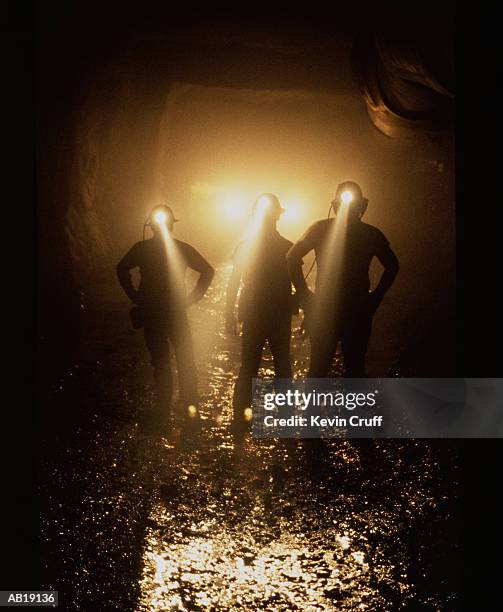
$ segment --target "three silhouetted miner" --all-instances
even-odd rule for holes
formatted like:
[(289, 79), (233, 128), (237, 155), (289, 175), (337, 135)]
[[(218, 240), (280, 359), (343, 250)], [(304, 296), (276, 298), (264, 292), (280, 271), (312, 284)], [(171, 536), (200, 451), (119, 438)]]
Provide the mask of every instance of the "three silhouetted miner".
[(256, 200), (253, 210), (253, 228), (249, 237), (238, 245), (233, 256), (233, 269), (227, 289), (226, 310), (226, 328), (228, 333), (235, 334), (237, 330), (234, 308), (238, 292), (242, 281), (238, 310), (238, 318), (242, 323), (242, 345), (241, 366), (235, 386), (233, 399), (234, 417), (234, 426), (238, 428), (245, 424), (244, 416), (246, 408), (250, 406), (252, 379), (257, 376), (264, 347), (267, 340), (273, 357), (275, 374), (279, 378), (291, 378), (290, 344), (291, 332), (291, 319), (295, 306), (295, 298), (292, 294), (292, 287), (286, 263), (286, 254), (292, 245), (290, 241), (281, 236), (276, 229), (276, 224), (283, 210), (277, 197), (271, 194), (264, 194)]
[[(309, 377), (320, 378), (328, 375), (339, 339), (341, 342), (346, 377), (365, 377), (365, 357), (372, 326), (372, 319), (385, 294), (391, 286), (398, 271), (398, 261), (383, 233), (379, 229), (360, 221), (369, 203), (358, 184), (349, 181), (340, 184), (333, 202), (335, 217), (315, 222), (287, 254), (288, 267), (305, 315), (306, 328), (310, 334), (311, 352)], [(317, 265), (316, 289), (314, 294), (309, 291), (302, 272), (302, 258), (314, 248)], [(384, 270), (377, 287), (370, 293), (369, 268), (374, 255), (382, 263)]]
[[(150, 353), (161, 416), (167, 417), (173, 389), (169, 342), (173, 345), (177, 364), (180, 400), (187, 405), (197, 406), (198, 399), (196, 370), (194, 360), (192, 338), (186, 311), (189, 306), (202, 299), (214, 276), (214, 269), (197, 250), (188, 244), (173, 238), (172, 233), (176, 220), (171, 209), (166, 206), (158, 206), (152, 210), (146, 224), (152, 228), (153, 237), (137, 242), (117, 265), (117, 273), (121, 285), (131, 301), (139, 307), (142, 314), (145, 340)], [(185, 275), (187, 267), (199, 272), (200, 276), (192, 292), (186, 296)], [(140, 283), (136, 290), (129, 271), (137, 267), (140, 273)]]

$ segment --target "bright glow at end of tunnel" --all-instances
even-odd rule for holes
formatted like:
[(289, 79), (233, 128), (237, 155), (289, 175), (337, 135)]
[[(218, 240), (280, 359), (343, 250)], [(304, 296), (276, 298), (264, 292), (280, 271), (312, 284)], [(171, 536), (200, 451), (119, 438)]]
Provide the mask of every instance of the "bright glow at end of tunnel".
[(220, 207), (221, 215), (226, 219), (230, 221), (236, 221), (242, 218), (246, 215), (246, 211), (248, 204), (247, 199), (242, 195), (238, 193), (228, 193), (223, 195), (220, 202)]
[(288, 201), (283, 205), (284, 211), (281, 217), (283, 221), (290, 223), (295, 223), (300, 221), (303, 215), (304, 208), (302, 204), (296, 201)]
[(197, 407), (193, 405), (189, 405), (188, 408), (188, 414), (190, 417), (194, 417), (197, 415), (198, 411), (197, 412)]
[[(219, 190), (211, 199), (207, 198), (204, 208), (212, 211), (212, 222), (217, 224), (224, 222), (232, 226), (236, 226), (246, 222), (250, 222), (254, 230), (258, 231), (270, 211), (276, 213), (276, 202), (272, 197), (265, 193), (257, 198), (252, 189), (246, 187), (241, 190), (237, 189), (229, 189)], [(306, 205), (294, 194), (284, 195), (279, 190), (278, 194), (279, 200), (278, 219), (287, 232), (294, 226), (302, 224), (306, 215)]]

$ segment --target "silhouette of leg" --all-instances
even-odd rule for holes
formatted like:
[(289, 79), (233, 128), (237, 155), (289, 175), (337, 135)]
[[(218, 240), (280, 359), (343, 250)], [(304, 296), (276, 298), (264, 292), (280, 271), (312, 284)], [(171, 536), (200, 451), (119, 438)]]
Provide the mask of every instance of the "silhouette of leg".
[(166, 322), (155, 319), (149, 318), (145, 320), (144, 333), (146, 344), (151, 357), (151, 363), (154, 369), (154, 380), (156, 391), (158, 405), (161, 416), (167, 416), (172, 395), (172, 375), (170, 365), (170, 353), (168, 339), (168, 331)]
[(192, 335), (187, 317), (184, 315), (179, 317), (171, 327), (170, 332), (170, 339), (174, 348), (177, 365), (180, 400), (188, 405), (192, 404), (196, 405), (199, 401), (197, 375), (193, 349)]
[(168, 358), (168, 362), (159, 366), (154, 368), (154, 380), (156, 388), (157, 400), (163, 416), (167, 415), (169, 412), (172, 396), (173, 386), (171, 369), (169, 363), (169, 356)]
[(284, 320), (275, 322), (274, 328), (269, 332), (267, 337), (273, 358), (276, 378), (292, 378), (290, 349), (291, 337), (291, 318), (289, 317)]
[(244, 323), (242, 333), (242, 344), (241, 367), (235, 386), (233, 399), (234, 419), (240, 421), (243, 419), (243, 409), (251, 405), (252, 378), (256, 377), (259, 369), (262, 353), (266, 338), (265, 332), (257, 326)]
[(365, 366), (365, 358), (371, 333), (372, 321), (372, 317), (366, 314), (362, 314), (349, 320), (344, 327), (342, 338), (342, 350), (344, 362), (345, 376), (349, 378), (364, 378), (367, 376)]
[(335, 329), (327, 329), (324, 334), (320, 332), (312, 335), (311, 340), (310, 366), (308, 374), (308, 378), (324, 378), (328, 375), (337, 346), (339, 336)]

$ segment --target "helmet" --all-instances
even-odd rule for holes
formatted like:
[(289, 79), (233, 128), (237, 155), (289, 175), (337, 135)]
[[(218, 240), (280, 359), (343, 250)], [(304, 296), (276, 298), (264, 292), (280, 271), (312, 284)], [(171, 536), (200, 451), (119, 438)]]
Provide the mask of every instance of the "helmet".
[(356, 182), (350, 181), (344, 181), (338, 185), (335, 197), (332, 203), (335, 214), (339, 211), (341, 204), (346, 203), (358, 208), (355, 208), (362, 217), (368, 205), (368, 199), (364, 197), (361, 187)]
[(153, 208), (149, 215), (146, 225), (152, 226), (155, 224), (159, 224), (174, 223), (178, 221), (175, 217), (173, 211), (169, 206), (164, 205), (160, 205)]
[(254, 214), (258, 211), (273, 211), (279, 214), (283, 213), (285, 209), (281, 207), (279, 200), (275, 194), (269, 193), (264, 193), (259, 196), (255, 201), (253, 205), (252, 214)]

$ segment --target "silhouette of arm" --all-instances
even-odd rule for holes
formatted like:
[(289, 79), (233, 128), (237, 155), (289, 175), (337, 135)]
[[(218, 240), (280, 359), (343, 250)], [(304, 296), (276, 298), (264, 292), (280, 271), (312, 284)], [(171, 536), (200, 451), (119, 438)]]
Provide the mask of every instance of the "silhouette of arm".
[(291, 247), (286, 256), (288, 269), (290, 277), (300, 301), (304, 305), (313, 294), (309, 289), (302, 270), (303, 260), (304, 256), (315, 247), (314, 235), (316, 226), (312, 225), (298, 241)]
[(234, 262), (232, 271), (228, 282), (226, 294), (226, 309), (225, 313), (226, 323), (226, 329), (228, 333), (236, 334), (237, 330), (236, 321), (234, 314), (235, 305), (241, 282), (242, 274), (242, 267), (239, 255), (239, 247), (238, 247), (234, 256)]
[(134, 245), (117, 265), (116, 270), (118, 279), (121, 286), (126, 294), (133, 303), (139, 304), (140, 300), (138, 292), (134, 286), (130, 272), (133, 269), (139, 265), (138, 246)]
[(375, 311), (392, 285), (399, 270), (399, 263), (395, 254), (392, 250), (388, 242), (384, 239), (383, 243), (375, 254), (384, 268), (383, 273), (375, 290), (371, 293), (371, 297), (374, 310)]
[(189, 267), (200, 274), (196, 284), (193, 290), (187, 297), (188, 306), (192, 305), (203, 298), (213, 279), (215, 274), (215, 270), (203, 256), (195, 249), (189, 245), (186, 245), (185, 254), (186, 262)]

